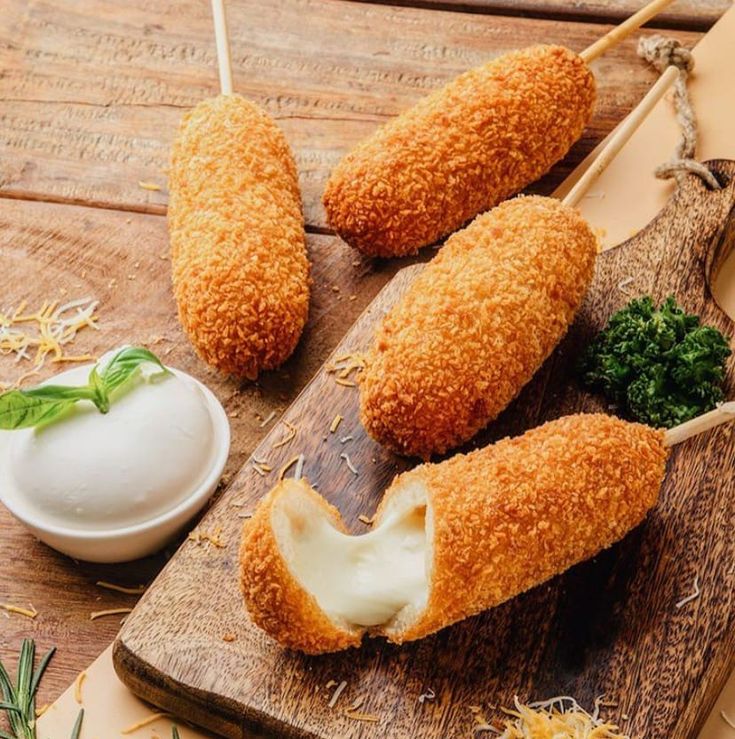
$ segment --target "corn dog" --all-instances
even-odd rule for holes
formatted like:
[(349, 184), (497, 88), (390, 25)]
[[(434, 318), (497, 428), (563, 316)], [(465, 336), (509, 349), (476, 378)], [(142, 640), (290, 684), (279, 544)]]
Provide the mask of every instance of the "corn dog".
[(255, 379), (260, 371), (275, 368), (290, 356), (299, 339), (308, 314), (309, 276), (304, 227), (295, 162), (283, 134), (262, 109), (238, 95), (223, 95), (202, 102), (185, 116), (173, 148), (172, 166), (169, 176), (170, 200), (168, 215), (172, 253), (173, 285), (181, 324), (203, 360), (225, 372)]
[(397, 477), (382, 499), (370, 534), (348, 536), (338, 511), (303, 481), (285, 479), (264, 498), (244, 528), (240, 554), (242, 591), (252, 620), (284, 646), (312, 654), (358, 646), (365, 634), (381, 635), (396, 643), (418, 639), (509, 599), (549, 579), (615, 543), (639, 523), (657, 500), (668, 454), (661, 431), (601, 414), (579, 414), (555, 420), (519, 436), (437, 464), (425, 464)]
[(536, 46), (501, 56), (482, 66), (468, 71), (379, 129), (340, 161), (329, 178), (323, 199), (329, 225), (349, 244), (370, 255), (387, 257), (408, 255), (456, 230), (477, 214), (492, 207), (540, 177), (568, 152), (591, 118), (595, 99), (595, 79), (584, 61), (575, 53), (561, 46)]
[(566, 332), (591, 282), (597, 247), (595, 235), (578, 212), (553, 199), (535, 196), (513, 199), (478, 217), (471, 225), (452, 236), (379, 325), (360, 380), (361, 421), (372, 438), (401, 454), (418, 456), (425, 459), (463, 443), (494, 419), (529, 381)]

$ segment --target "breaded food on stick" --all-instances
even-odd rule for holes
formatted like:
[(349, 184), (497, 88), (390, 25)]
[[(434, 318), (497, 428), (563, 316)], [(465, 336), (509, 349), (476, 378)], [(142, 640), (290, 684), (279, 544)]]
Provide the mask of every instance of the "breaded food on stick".
[(384, 636), (396, 643), (422, 638), (444, 627), (503, 602), (609, 547), (638, 524), (657, 500), (668, 455), (662, 431), (600, 414), (579, 414), (552, 421), (525, 434), (437, 464), (425, 464), (397, 477), (382, 499), (370, 533), (356, 537), (346, 534), (338, 512), (303, 481), (284, 480), (261, 501), (252, 519), (245, 523), (240, 555), (242, 590), (251, 619), (284, 646), (310, 653), (327, 652), (358, 645), (365, 633)]
[(309, 272), (300, 194), (295, 163), (284, 135), (265, 111), (239, 95), (222, 95), (202, 102), (185, 115), (173, 148), (173, 158), (169, 178), (170, 200), (168, 214), (172, 256), (174, 293), (182, 326), (202, 359), (224, 372), (255, 379), (260, 371), (277, 367), (293, 353), (307, 319), (309, 296)]
[(513, 199), (478, 217), (468, 227), (453, 235), (379, 324), (360, 379), (361, 420), (370, 436), (397, 453), (426, 458), (464, 443), (497, 416), (513, 400), (564, 336), (591, 283), (597, 250), (596, 236), (578, 212), (554, 199), (534, 196)]
[(340, 161), (328, 180), (323, 199), (329, 225), (348, 243), (369, 255), (386, 257), (408, 255), (456, 230), (480, 212), (489, 209), (545, 174), (576, 142), (591, 117), (595, 100), (595, 79), (581, 57), (562, 46), (535, 46), (501, 56), (480, 67), (469, 70), (376, 131)]

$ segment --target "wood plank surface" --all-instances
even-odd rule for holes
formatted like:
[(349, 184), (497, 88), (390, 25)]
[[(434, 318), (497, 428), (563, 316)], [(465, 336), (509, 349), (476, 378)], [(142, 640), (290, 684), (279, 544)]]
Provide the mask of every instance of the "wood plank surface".
[[(183, 369), (209, 385), (229, 411), (233, 442), (224, 480), (239, 469), (256, 444), (275, 423), (275, 418), (263, 429), (260, 422), (274, 412), (279, 415), (302, 388), (368, 302), (399, 267), (397, 263), (375, 264), (359, 258), (334, 236), (308, 235), (314, 282), (310, 320), (298, 351), (282, 370), (263, 377), (259, 383), (240, 383), (217, 374), (198, 360), (179, 327), (170, 290), (167, 231), (164, 217), (55, 204), (0, 200), (0, 260), (4, 281), (0, 310), (27, 300), (31, 308), (39, 308), (45, 299), (99, 298), (99, 331), (82, 330), (73, 345), (74, 351), (99, 354), (124, 342), (146, 344), (169, 364)], [(0, 659), (14, 659), (22, 637), (30, 634), (39, 640), (39, 648), (57, 644), (61, 649), (42, 687), (41, 703), (56, 695), (111, 641), (119, 627), (120, 617), (90, 622), (91, 611), (132, 605), (136, 599), (94, 587), (98, 579), (131, 584), (149, 583), (166, 559), (158, 557), (123, 566), (99, 566), (76, 563), (39, 543), (0, 505), (0, 558), (5, 564), (0, 570), (0, 603), (35, 606), (40, 615), (33, 621), (0, 610)], [(13, 381), (30, 368), (26, 361), (17, 365), (11, 356), (0, 356), (0, 381)], [(48, 362), (43, 376), (53, 374), (61, 368)]]
[[(499, 607), (422, 640), (399, 647), (370, 639), (359, 649), (314, 658), (283, 650), (248, 621), (238, 586), (238, 551), (243, 511), (248, 512), (276, 481), (280, 467), (296, 454), (305, 454), (304, 474), (339, 511), (356, 534), (368, 530), (357, 516), (371, 515), (389, 481), (408, 461), (394, 457), (366, 436), (358, 421), (357, 390), (336, 385), (335, 376), (323, 368), (283, 417), (297, 428), (296, 437), (285, 447), (273, 448), (285, 430), (274, 428), (255, 451), (275, 469), (264, 479), (247, 465), (201, 523), (202, 533), (221, 529), (225, 547), (217, 549), (186, 541), (123, 627), (115, 648), (115, 665), (124, 681), (139, 695), (231, 738), (264, 734), (282, 737), (421, 737), (425, 739), (470, 736), (475, 722), (470, 706), (479, 705), (489, 715), (493, 706), (512, 705), (514, 694), (526, 701), (571, 694), (590, 708), (601, 693), (616, 705), (605, 713), (633, 737), (687, 739), (695, 735), (729, 673), (735, 657), (735, 616), (731, 583), (735, 548), (730, 526), (735, 510), (735, 429), (728, 425), (674, 448), (658, 504), (643, 524), (613, 548)], [(611, 314), (635, 295), (651, 294), (657, 303), (672, 292), (683, 307), (732, 336), (733, 325), (712, 300), (704, 277), (706, 254), (726, 252), (734, 239), (735, 162), (714, 163), (730, 184), (714, 193), (692, 177), (656, 220), (630, 241), (599, 256), (594, 282), (579, 316), (566, 339), (506, 412), (469, 446), (476, 446), (535, 427), (541, 421), (581, 410), (606, 410), (607, 403), (582, 391), (573, 378), (573, 361)], [(374, 324), (405, 290), (418, 266), (397, 274), (336, 349), (338, 353), (364, 351), (370, 343)], [(366, 700), (360, 709), (380, 717), (376, 724), (352, 721), (343, 709), (361, 696)], [(701, 584), (701, 596), (679, 610), (674, 604), (691, 591), (695, 576)], [(348, 686), (340, 703), (330, 709), (331, 688), (344, 679)], [(430, 687), (438, 695), (435, 702), (419, 703), (418, 696)], [(337, 434), (328, 433), (335, 413), (345, 417)], [(354, 476), (339, 454), (346, 451), (360, 474)], [(726, 393), (732, 395), (734, 358), (730, 359)], [(355, 438), (341, 444), (342, 433)]]
[[(0, 195), (163, 213), (167, 202), (165, 186), (170, 142), (183, 111), (218, 91), (209, 4), (196, 0), (174, 3), (96, 1), (92, 14), (84, 3), (6, 0), (0, 30), (0, 140), (4, 142)], [(342, 154), (382, 123), (457, 74), (511, 49), (539, 42), (564, 44), (581, 51), (608, 29), (603, 25), (480, 15), (328, 0), (292, 0), (280, 3), (234, 0), (228, 4), (236, 89), (260, 103), (279, 121), (296, 153), (308, 224), (321, 229), (325, 224), (320, 198), (327, 175)], [(636, 39), (630, 39), (593, 65), (599, 82), (599, 99), (595, 116), (584, 136), (571, 153), (535, 190), (549, 192), (641, 98), (657, 76), (635, 54)], [(691, 47), (701, 35), (697, 33), (675, 32), (675, 36)], [(138, 181), (160, 184), (162, 191), (142, 190)]]
[[(407, 6), (431, 9), (440, 9), (476, 13), (516, 16), (594, 23), (610, 23), (617, 24), (634, 13), (644, 4), (644, 0), (571, 0), (359, 0), (371, 2), (384, 2), (390, 5)], [(731, 0), (676, 0), (669, 7), (659, 14), (651, 24), (658, 28), (680, 28), (690, 30), (707, 30), (732, 4)]]

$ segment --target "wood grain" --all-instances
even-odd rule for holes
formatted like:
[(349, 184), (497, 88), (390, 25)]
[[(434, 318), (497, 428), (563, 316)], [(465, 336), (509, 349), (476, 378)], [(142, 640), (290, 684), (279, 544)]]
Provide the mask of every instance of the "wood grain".
[[(363, 0), (368, 2), (377, 1), (392, 5), (451, 10), (474, 13), (481, 13), (595, 23), (610, 23), (617, 24), (634, 13), (644, 4), (643, 0), (576, 0), (572, 3), (567, 0)], [(651, 24), (658, 28), (676, 28), (708, 30), (731, 5), (731, 0), (678, 0), (657, 16)]]
[[(0, 209), (0, 262), (4, 281), (0, 310), (28, 299), (30, 307), (39, 307), (44, 300), (58, 298), (65, 300), (87, 296), (99, 298), (100, 331), (82, 330), (72, 348), (98, 354), (124, 342), (146, 344), (170, 364), (184, 369), (209, 385), (230, 412), (232, 447), (225, 480), (240, 468), (256, 444), (275, 422), (262, 429), (260, 420), (285, 409), (370, 300), (398, 268), (399, 264), (376, 264), (360, 259), (334, 236), (310, 235), (308, 239), (314, 281), (310, 320), (303, 339), (294, 357), (278, 372), (264, 375), (258, 384), (240, 383), (215, 373), (198, 360), (180, 330), (170, 289), (167, 230), (164, 217), (55, 204), (4, 200)], [(23, 635), (37, 638), (40, 649), (56, 643), (61, 649), (42, 687), (41, 703), (60, 693), (83, 667), (90, 663), (113, 638), (119, 627), (120, 617), (89, 622), (91, 611), (133, 605), (136, 599), (95, 588), (96, 579), (137, 584), (150, 582), (166, 559), (162, 556), (122, 566), (98, 566), (75, 563), (40, 544), (0, 506), (0, 558), (5, 564), (0, 570), (0, 602), (26, 606), (31, 602), (41, 614), (33, 621), (0, 611), (0, 659), (14, 660)], [(26, 363), (16, 364), (11, 356), (0, 356), (0, 381), (13, 381), (30, 368)], [(60, 367), (48, 363), (44, 376), (58, 372)]]
[[(209, 6), (197, 0), (173, 3), (95, 1), (93, 14), (84, 3), (5, 0), (0, 31), (0, 100), (0, 140), (5, 142), (0, 180), (0, 195), (163, 214), (167, 201), (165, 186), (170, 142), (182, 113), (202, 99), (217, 93), (216, 62)], [(234, 0), (228, 4), (235, 88), (263, 105), (281, 124), (297, 156), (308, 224), (319, 229), (326, 226), (320, 200), (327, 175), (342, 154), (386, 120), (459, 73), (511, 49), (539, 42), (562, 43), (580, 51), (601, 35), (607, 26), (394, 7), (329, 0), (293, 0), (283, 3)], [(635, 54), (635, 39), (630, 39), (593, 65), (599, 82), (599, 101), (593, 121), (566, 161), (535, 189), (547, 193), (628, 113), (657, 77)], [(699, 37), (699, 33), (675, 32), (675, 36), (690, 47)], [(164, 189), (156, 192), (139, 188), (138, 181), (157, 183)]]
[[(526, 700), (572, 694), (589, 707), (601, 693), (617, 704), (608, 714), (632, 736), (683, 739), (694, 736), (734, 663), (735, 653), (732, 578), (735, 544), (729, 526), (735, 513), (735, 429), (726, 426), (674, 449), (659, 504), (643, 524), (612, 549), (502, 606), (415, 643), (397, 647), (376, 640), (342, 654), (310, 657), (283, 651), (248, 621), (237, 586), (237, 557), (242, 511), (249, 511), (274, 482), (281, 466), (296, 454), (305, 453), (304, 475), (338, 508), (356, 533), (367, 531), (357, 515), (371, 514), (394, 473), (408, 465), (367, 439), (357, 419), (357, 390), (336, 385), (333, 375), (322, 369), (283, 417), (299, 429), (290, 445), (273, 449), (285, 430), (276, 427), (255, 450), (275, 468), (265, 479), (247, 465), (200, 525), (202, 532), (221, 528), (226, 546), (220, 550), (185, 542), (127, 621), (115, 646), (115, 668), (137, 694), (230, 737), (246, 737), (253, 731), (288, 737), (468, 737), (475, 722), (469, 706), (511, 705), (515, 694)], [(651, 294), (657, 302), (672, 292), (683, 306), (732, 336), (733, 325), (710, 298), (701, 261), (733, 234), (727, 220), (735, 206), (735, 162), (713, 164), (730, 182), (721, 192), (709, 192), (693, 177), (650, 226), (617, 249), (600, 255), (592, 289), (568, 337), (501, 418), (476, 439), (474, 446), (533, 427), (543, 420), (580, 410), (605, 410), (603, 402), (582, 392), (573, 380), (573, 362), (593, 334), (633, 295)], [(365, 350), (375, 323), (410, 283), (415, 266), (398, 274), (371, 305), (338, 347), (337, 353)], [(363, 709), (381, 718), (375, 725), (350, 720), (342, 710), (360, 695), (366, 699)], [(330, 680), (349, 684), (335, 710), (329, 709)], [(701, 596), (678, 611), (674, 603), (691, 592), (695, 575), (701, 580)], [(420, 704), (416, 699), (429, 687), (437, 693), (436, 702)], [(345, 416), (337, 434), (329, 434), (329, 424), (336, 413)], [(354, 476), (339, 455), (346, 450), (360, 475)], [(734, 358), (731, 362), (727, 392), (732, 394)], [(229, 633), (237, 638), (227, 644), (222, 637)], [(343, 433), (355, 439), (341, 444)]]

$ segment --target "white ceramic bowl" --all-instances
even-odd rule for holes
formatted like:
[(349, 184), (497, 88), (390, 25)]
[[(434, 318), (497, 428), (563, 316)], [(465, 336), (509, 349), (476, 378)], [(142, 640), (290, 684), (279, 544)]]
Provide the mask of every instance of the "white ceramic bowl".
[(82, 530), (50, 524), (13, 504), (12, 498), (0, 488), (0, 501), (40, 540), (49, 546), (75, 559), (99, 563), (117, 563), (134, 560), (157, 552), (176, 536), (203, 507), (214, 492), (220, 479), (229, 454), (230, 444), (230, 429), (227, 414), (215, 395), (203, 384), (180, 370), (171, 370), (176, 374), (195, 382), (203, 392), (213, 425), (215, 454), (210, 470), (199, 486), (186, 498), (173, 508), (146, 521), (123, 527), (103, 530)]

